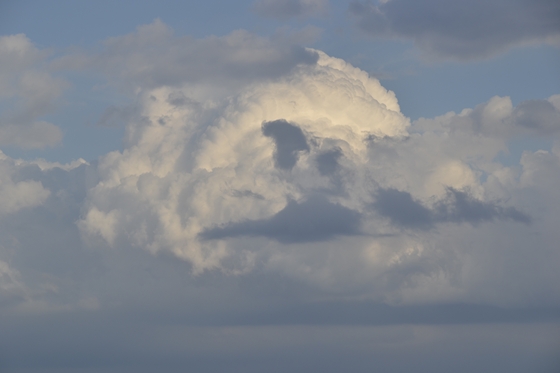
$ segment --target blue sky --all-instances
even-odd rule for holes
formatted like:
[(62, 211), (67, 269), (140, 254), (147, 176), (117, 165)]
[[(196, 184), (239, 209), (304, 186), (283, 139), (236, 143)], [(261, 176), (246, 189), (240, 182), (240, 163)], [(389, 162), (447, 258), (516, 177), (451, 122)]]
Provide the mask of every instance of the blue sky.
[(140, 372), (157, 371), (230, 372), (450, 372), (556, 372), (560, 366), (560, 286), (557, 224), (560, 214), (560, 4), (554, 0), (404, 0), (370, 1), (298, 0), (201, 1), (0, 1), (0, 336), (0, 372)]

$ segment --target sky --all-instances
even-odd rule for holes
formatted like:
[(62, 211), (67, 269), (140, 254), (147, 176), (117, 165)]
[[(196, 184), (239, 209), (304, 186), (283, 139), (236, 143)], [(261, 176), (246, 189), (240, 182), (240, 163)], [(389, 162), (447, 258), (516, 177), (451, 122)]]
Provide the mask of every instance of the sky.
[(0, 12), (0, 372), (493, 372), (557, 373), (560, 369), (560, 28), (560, 3), (555, 0), (360, 0), (136, 1), (2, 0)]

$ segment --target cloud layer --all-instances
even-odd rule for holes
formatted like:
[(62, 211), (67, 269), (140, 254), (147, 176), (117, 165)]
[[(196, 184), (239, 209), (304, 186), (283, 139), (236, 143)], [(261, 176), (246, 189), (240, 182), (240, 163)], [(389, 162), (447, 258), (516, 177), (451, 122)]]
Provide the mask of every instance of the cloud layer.
[(401, 0), (388, 0), (376, 5), (370, 1), (355, 1), (350, 4), (349, 11), (355, 17), (358, 28), (371, 36), (385, 38), (399, 38), (411, 40), (430, 58), (446, 58), (466, 60), (488, 57), (516, 46), (537, 43), (550, 43), (559, 46), (560, 34), (560, 5), (555, 0), (517, 1), (493, 0), (489, 1)]

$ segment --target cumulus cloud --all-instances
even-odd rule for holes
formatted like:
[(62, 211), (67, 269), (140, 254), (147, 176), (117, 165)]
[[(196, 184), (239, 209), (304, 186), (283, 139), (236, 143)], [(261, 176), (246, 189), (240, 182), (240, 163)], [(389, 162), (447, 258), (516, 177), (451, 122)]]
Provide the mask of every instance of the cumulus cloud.
[[(142, 249), (155, 254), (170, 253), (191, 264), (195, 275), (217, 270), (227, 273), (249, 273), (258, 265), (264, 272), (289, 274), (293, 279), (331, 292), (355, 291), (367, 297), (394, 302), (458, 301), (473, 300), (495, 304), (521, 304), (535, 295), (515, 288), (515, 280), (505, 287), (490, 266), (469, 267), (466, 263), (498, 263), (505, 246), (511, 246), (511, 261), (501, 262), (503, 276), (514, 276), (519, 264), (512, 258), (529, 246), (539, 246), (530, 262), (556, 261), (549, 242), (554, 242), (554, 229), (532, 235), (557, 213), (552, 204), (544, 215), (531, 193), (537, 186), (529, 182), (542, 163), (557, 164), (554, 147), (524, 154), (519, 165), (504, 165), (498, 160), (519, 136), (557, 136), (553, 126), (557, 113), (557, 97), (513, 106), (509, 97), (496, 97), (474, 108), (412, 123), (401, 113), (395, 96), (364, 72), (319, 51), (307, 50), (306, 54), (318, 56), (314, 63), (297, 63), (281, 74), (238, 81), (228, 97), (220, 93), (206, 97), (192, 88), (198, 82), (186, 80), (176, 84), (145, 85), (137, 93), (138, 116), (127, 127), (125, 151), (109, 153), (100, 159), (97, 169), (100, 181), (88, 191), (77, 223), (85, 243), (91, 247), (105, 246), (121, 250)], [(553, 271), (543, 271), (529, 282), (534, 285), (557, 278)], [(553, 198), (554, 192), (549, 190), (537, 199)], [(481, 290), (478, 279), (488, 280), (488, 286)], [(491, 289), (500, 289), (500, 297), (491, 296)], [(378, 284), (375, 289), (363, 290), (372, 282)], [(548, 303), (549, 296), (540, 295), (540, 302)], [(502, 244), (495, 244), (496, 237), (505, 237)]]
[(62, 131), (55, 125), (39, 119), (48, 112), (53, 109), (56, 99), (60, 96), (67, 85), (65, 81), (50, 74), (45, 66), (46, 53), (36, 48), (26, 36), (22, 34), (0, 37), (0, 145), (7, 145), (20, 147), (26, 149), (33, 149), (56, 146), (62, 139)]
[(536, 1), (526, 0), (513, 2), (502, 0), (483, 1), (407, 0), (380, 1), (377, 5), (370, 1), (355, 1), (350, 4), (349, 10), (356, 20), (357, 27), (368, 35), (381, 38), (398, 38), (412, 40), (429, 57), (465, 60), (488, 57), (499, 53), (516, 46), (539, 43), (548, 43), (559, 46), (560, 34), (560, 5), (555, 0), (540, 0)]
[[(187, 89), (167, 87), (142, 93), (143, 116), (146, 120), (136, 123), (128, 129), (130, 147), (123, 153), (112, 153), (101, 159), (98, 169), (103, 180), (90, 192), (80, 227), (90, 238), (101, 237), (111, 246), (129, 244), (146, 248), (153, 252), (170, 251), (192, 263), (196, 270), (219, 267), (221, 262), (229, 253), (224, 241), (200, 242), (198, 234), (215, 226), (261, 220), (267, 223), (246, 223), (252, 227), (233, 229), (255, 236), (262, 227), (264, 236), (274, 236), (271, 225), (284, 220), (296, 211), (308, 211), (309, 203), (287, 205), (288, 200), (301, 201), (307, 197), (309, 191), (319, 188), (328, 188), (329, 180), (321, 177), (315, 166), (316, 157), (332, 151), (341, 151), (349, 162), (365, 163), (367, 156), (366, 136), (400, 137), (405, 135), (409, 122), (399, 111), (394, 95), (365, 73), (343, 62), (316, 51), (309, 51), (321, 57), (316, 65), (300, 64), (288, 74), (273, 81), (249, 85), (244, 93), (227, 100), (216, 114), (216, 104), (203, 102), (193, 105)], [(335, 200), (321, 204), (330, 212), (346, 212), (351, 216), (352, 204), (340, 205)], [(347, 228), (334, 230), (332, 234), (353, 232), (356, 219), (351, 219)]]
[(329, 4), (327, 0), (257, 0), (253, 5), (253, 9), (255, 13), (261, 16), (269, 18), (287, 19), (293, 17), (316, 16), (323, 15), (327, 12)]
[[(200, 370), (222, 371), (225, 363), (232, 371), (295, 370), (341, 371), (359, 364), (392, 368), (402, 360), (401, 370), (449, 371), (456, 368), (456, 359), (473, 356), (460, 370), (475, 371), (490, 366), (511, 371), (532, 371), (536, 365), (555, 367), (559, 300), (560, 133), (558, 126), (560, 95), (513, 104), (509, 97), (494, 97), (476, 107), (410, 122), (400, 111), (396, 96), (363, 71), (320, 51), (291, 46), (291, 42), (257, 37), (244, 31), (200, 40), (176, 37), (158, 20), (131, 34), (110, 39), (97, 50), (60, 58), (55, 64), (100, 72), (131, 97), (130, 102), (110, 105), (97, 124), (109, 126), (127, 124), (123, 150), (111, 152), (88, 164), (82, 158), (68, 164), (13, 159), (0, 153), (0, 334), (0, 369), (111, 371)], [(41, 71), (43, 54), (21, 35), (9, 42), (20, 46), (22, 61), (12, 56), (14, 75), (2, 75), (5, 97), (37, 114), (28, 96), (12, 96), (26, 71)], [(0, 137), (10, 141), (46, 141), (49, 135), (27, 124), (28, 134), (0, 125)], [(439, 352), (417, 363), (418, 344)], [(50, 107), (59, 93), (36, 100)], [(291, 357), (285, 365), (277, 364), (278, 350)], [(480, 364), (480, 339), (487, 354)], [(442, 366), (441, 349), (450, 357)], [(87, 343), (74, 343), (88, 334)], [(142, 358), (130, 363), (131, 353)], [(329, 343), (317, 346), (317, 337)]]
[[(56, 298), (61, 305), (95, 305), (99, 293), (109, 292), (117, 300), (123, 295), (91, 274), (90, 255), (108, 256), (113, 280), (122, 281), (131, 270), (135, 282), (149, 281), (127, 267), (127, 257), (143, 263), (154, 255), (176, 258), (182, 271), (206, 278), (223, 275), (258, 276), (257, 283), (280, 275), (295, 289), (334, 299), (350, 297), (394, 304), (465, 302), (493, 305), (557, 305), (558, 273), (550, 263), (558, 263), (556, 222), (560, 208), (558, 194), (560, 162), (557, 130), (558, 96), (513, 105), (508, 97), (496, 97), (471, 109), (412, 122), (401, 113), (396, 96), (363, 71), (317, 50), (293, 48), (244, 33), (199, 40), (174, 37), (160, 21), (131, 34), (109, 40), (100, 55), (83, 54), (80, 64), (103, 71), (128, 88), (135, 84), (134, 105), (127, 109), (109, 109), (105, 118), (108, 125), (114, 120), (127, 121), (124, 150), (110, 152), (91, 165), (81, 161), (67, 166), (2, 158), (0, 184), (0, 222), (4, 233), (0, 261), (8, 263), (11, 278), (2, 280), (14, 290), (13, 278), (30, 290), (31, 299)], [(499, 161), (518, 137), (546, 138), (548, 142), (540, 150), (526, 150), (512, 164)], [(81, 298), (64, 275), (67, 261), (79, 261), (91, 297)], [(205, 67), (197, 63), (192, 51), (223, 56)], [(192, 59), (197, 75), (180, 65)], [(59, 295), (74, 291), (71, 302)], [(75, 55), (58, 63), (79, 62)], [(212, 80), (211, 75), (222, 76), (224, 84)], [(156, 52), (162, 43), (161, 61), (155, 58)], [(56, 260), (45, 256), (51, 250), (57, 253)], [(39, 252), (30, 248), (41, 245), (47, 249)], [(13, 227), (25, 225), (25, 235)], [(245, 65), (259, 66), (254, 74)], [(11, 263), (12, 254), (24, 261)], [(528, 268), (540, 268), (528, 277)]]

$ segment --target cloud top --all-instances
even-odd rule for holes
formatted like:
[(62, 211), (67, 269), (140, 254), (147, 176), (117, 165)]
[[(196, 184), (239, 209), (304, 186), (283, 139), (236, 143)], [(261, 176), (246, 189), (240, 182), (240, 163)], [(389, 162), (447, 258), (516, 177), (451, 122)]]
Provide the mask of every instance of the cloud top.
[[(309, 293), (313, 299), (356, 299), (403, 305), (417, 304), (472, 303), (500, 306), (557, 305), (559, 273), (550, 263), (557, 263), (560, 167), (557, 123), (560, 106), (558, 96), (514, 104), (508, 97), (495, 97), (471, 109), (410, 122), (401, 112), (396, 96), (362, 70), (318, 50), (294, 48), (288, 43), (257, 37), (246, 32), (199, 40), (175, 37), (159, 20), (130, 34), (109, 40), (96, 51), (79, 53), (57, 60), (56, 64), (96, 70), (133, 97), (129, 106), (108, 108), (101, 124), (126, 121), (124, 149), (106, 154), (90, 164), (80, 161), (65, 166), (41, 160), (30, 162), (0, 157), (0, 295), (11, 310), (27, 307), (41, 313), (54, 308), (93, 310), (129, 294), (113, 287), (114, 282), (141, 293), (162, 275), (162, 288), (238, 276), (239, 280), (274, 288), (276, 277), (286, 280), (287, 294)], [(157, 270), (152, 279), (136, 268), (151, 268), (151, 262), (174, 268)], [(28, 69), (37, 70), (43, 54), (29, 54)], [(10, 41), (26, 53), (35, 50), (20, 37)], [(535, 149), (517, 149), (520, 138), (536, 143)], [(151, 296), (173, 298), (179, 291), (153, 291)], [(217, 57), (205, 66), (199, 65), (196, 54)], [(109, 278), (98, 274), (105, 265), (111, 267)], [(82, 299), (81, 285), (92, 291)]]

